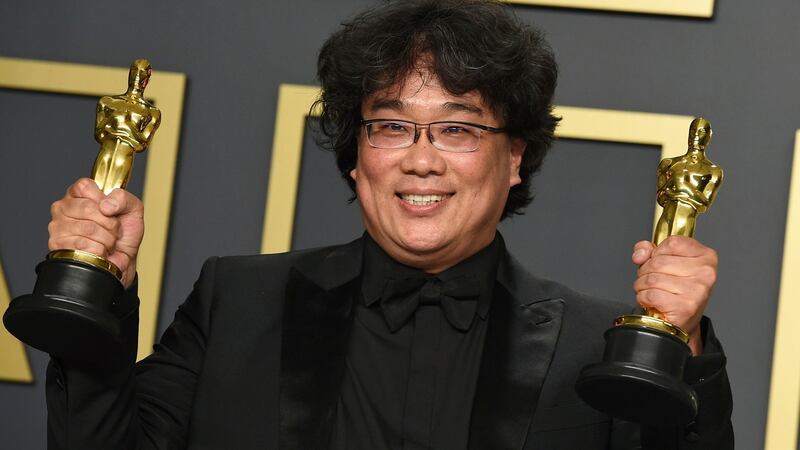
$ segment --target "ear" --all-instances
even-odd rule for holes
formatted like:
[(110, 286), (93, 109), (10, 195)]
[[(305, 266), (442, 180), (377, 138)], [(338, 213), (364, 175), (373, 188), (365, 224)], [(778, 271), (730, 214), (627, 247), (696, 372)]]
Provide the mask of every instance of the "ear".
[(519, 172), (522, 160), (527, 144), (523, 138), (516, 137), (512, 138), (511, 137), (509, 159), (510, 157), (510, 173), (509, 186), (512, 187), (521, 183), (522, 181)]
[(357, 182), (357, 176), (358, 174), (357, 169), (357, 165), (356, 167), (352, 169), (349, 173), (349, 174), (352, 180)]

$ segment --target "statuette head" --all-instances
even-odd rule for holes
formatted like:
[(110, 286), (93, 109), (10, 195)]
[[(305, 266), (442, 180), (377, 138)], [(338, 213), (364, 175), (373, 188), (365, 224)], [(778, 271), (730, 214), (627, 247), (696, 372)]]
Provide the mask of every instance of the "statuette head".
[(701, 117), (698, 117), (692, 121), (689, 131), (689, 144), (690, 148), (704, 150), (710, 141), (712, 136), (712, 129), (709, 121)]
[(128, 82), (129, 86), (129, 92), (134, 92), (141, 95), (148, 83), (152, 71), (150, 63), (147, 59), (136, 59), (131, 65), (129, 73), (129, 78)]

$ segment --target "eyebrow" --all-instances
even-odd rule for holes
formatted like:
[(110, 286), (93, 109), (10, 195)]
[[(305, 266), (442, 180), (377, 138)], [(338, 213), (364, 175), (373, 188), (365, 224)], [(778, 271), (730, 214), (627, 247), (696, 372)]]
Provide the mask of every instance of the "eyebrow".
[(404, 109), (404, 105), (402, 101), (395, 99), (382, 99), (378, 100), (371, 104), (369, 109), (373, 112), (380, 109), (388, 109), (397, 111), (401, 111)]
[(443, 105), (443, 108), (446, 110), (456, 112), (463, 112), (476, 114), (479, 116), (483, 116), (483, 110), (475, 105), (464, 103), (448, 102)]
[[(467, 103), (451, 102), (447, 102), (442, 105), (442, 109), (451, 112), (463, 112), (475, 114), (479, 116), (483, 116), (483, 109), (477, 106)], [(371, 113), (381, 109), (387, 109), (402, 112), (405, 108), (405, 104), (401, 100), (393, 99), (382, 99), (376, 101), (369, 106)]]

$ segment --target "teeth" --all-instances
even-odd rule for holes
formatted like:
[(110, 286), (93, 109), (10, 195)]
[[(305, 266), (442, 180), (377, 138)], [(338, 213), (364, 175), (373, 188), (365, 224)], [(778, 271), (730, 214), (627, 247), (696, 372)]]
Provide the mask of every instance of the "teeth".
[(428, 205), (442, 201), (446, 197), (443, 195), (424, 195), (408, 194), (404, 194), (400, 197), (406, 202), (416, 206), (424, 206)]

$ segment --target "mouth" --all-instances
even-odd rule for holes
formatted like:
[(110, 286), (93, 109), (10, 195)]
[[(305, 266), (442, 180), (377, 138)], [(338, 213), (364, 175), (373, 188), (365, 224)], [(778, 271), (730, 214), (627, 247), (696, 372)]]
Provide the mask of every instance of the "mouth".
[(453, 195), (451, 194), (430, 194), (426, 195), (412, 194), (398, 194), (397, 195), (402, 201), (415, 206), (427, 206), (439, 203)]

